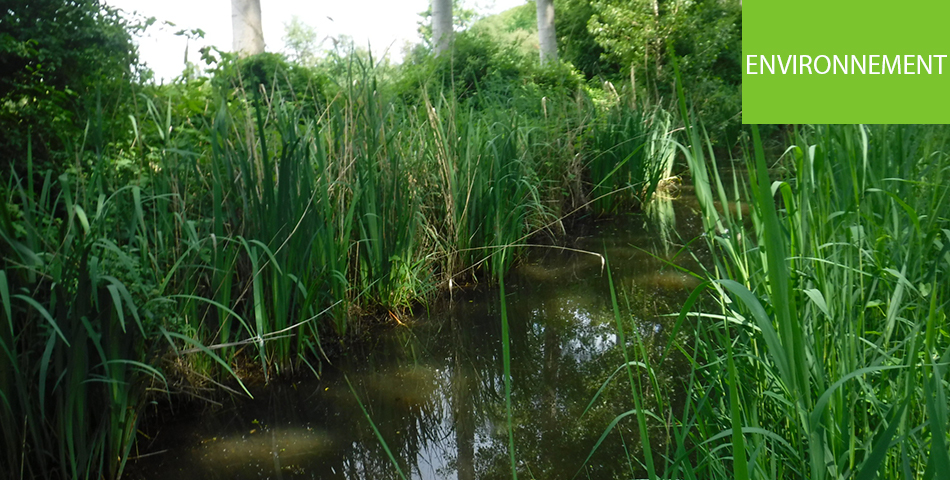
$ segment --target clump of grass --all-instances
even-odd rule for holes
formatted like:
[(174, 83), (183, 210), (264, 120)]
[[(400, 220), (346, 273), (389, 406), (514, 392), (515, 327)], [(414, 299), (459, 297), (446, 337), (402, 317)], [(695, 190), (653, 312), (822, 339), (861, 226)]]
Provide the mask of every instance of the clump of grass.
[[(811, 126), (799, 128), (783, 160), (792, 176), (773, 181), (756, 128), (748, 164), (748, 189), (725, 190), (713, 160), (704, 158), (697, 128), (692, 128), (687, 156), (706, 219), (706, 239), (716, 258), (709, 285), (720, 308), (701, 316), (694, 367), (702, 386), (692, 396), (698, 410), (686, 445), (697, 449), (699, 465), (713, 476), (843, 478), (934, 478), (948, 461), (946, 421), (947, 378), (943, 363), (950, 358), (945, 316), (948, 285), (937, 279), (950, 268), (950, 233), (948, 131), (936, 126)], [(751, 202), (751, 228), (728, 209), (716, 209), (715, 203)]]
[(479, 266), (492, 273), (494, 268), (506, 271), (512, 257), (501, 263), (491, 260), (504, 257), (500, 254), (502, 248), (520, 243), (532, 230), (544, 225), (551, 218), (552, 210), (543, 202), (541, 190), (544, 181), (538, 176), (537, 159), (532, 156), (532, 128), (528, 119), (520, 115), (501, 117), (499, 108), (480, 111), (468, 109), (452, 101), (426, 101), (426, 120), (421, 126), (424, 132), (425, 158), (433, 160), (428, 163), (425, 189), (430, 190), (429, 198), (439, 198), (440, 202), (426, 202), (426, 228), (442, 252), (437, 267), (447, 280), (464, 273), (471, 276)]
[(648, 108), (629, 108), (621, 103), (608, 109), (603, 115), (599, 115), (594, 126), (589, 131), (586, 147), (591, 151), (585, 153), (589, 160), (585, 163), (590, 176), (592, 205), (594, 211), (601, 214), (616, 212), (625, 207), (647, 203), (652, 197), (660, 181), (670, 177), (675, 155), (675, 146), (669, 137), (672, 132), (672, 116), (658, 107)]
[(14, 174), (2, 188), (4, 209), (0, 209), (0, 250), (3, 260), (0, 272), (0, 304), (2, 308), (0, 334), (0, 416), (3, 426), (0, 440), (3, 462), (11, 478), (44, 478), (119, 477), (134, 441), (139, 412), (149, 383), (163, 383), (163, 375), (150, 364), (156, 338), (154, 316), (157, 312), (144, 302), (151, 279), (140, 277), (135, 241), (116, 242), (116, 232), (128, 226), (116, 222), (116, 209), (124, 202), (138, 202), (137, 190), (129, 186), (110, 193), (87, 188), (65, 173), (54, 183), (50, 174), (45, 175), (40, 193), (32, 192), (33, 178), (20, 179)]
[[(14, 176), (0, 188), (1, 318), (0, 410), (3, 459), (24, 477), (119, 477), (134, 441), (136, 421), (149, 392), (167, 392), (162, 359), (210, 379), (234, 373), (234, 365), (257, 361), (265, 377), (306, 367), (319, 374), (326, 336), (343, 339), (357, 314), (408, 308), (453, 279), (502, 278), (534, 236), (558, 230), (565, 204), (579, 210), (591, 195), (580, 179), (588, 177), (585, 148), (611, 153), (596, 158), (598, 196), (609, 198), (619, 189), (647, 198), (670, 167), (669, 116), (659, 110), (640, 116), (597, 110), (592, 104), (563, 97), (522, 98), (515, 109), (498, 98), (468, 105), (448, 90), (427, 99), (424, 110), (404, 102), (381, 87), (370, 61), (350, 60), (343, 81), (304, 101), (283, 92), (277, 77), (264, 88), (216, 99), (207, 87), (165, 89), (168, 99), (141, 96), (142, 113), (131, 122), (136, 142), (110, 158), (105, 149), (78, 159), (67, 174), (29, 172), (26, 180)], [(632, 132), (637, 136), (616, 149), (609, 144)]]
[[(202, 156), (176, 148), (163, 150), (153, 183), (161, 193), (154, 196), (156, 209), (171, 208), (178, 211), (178, 220), (161, 219), (164, 238), (176, 238), (176, 256), (162, 287), (179, 291), (175, 299), (183, 304), (183, 328), (197, 341), (215, 347), (228, 359), (253, 344), (262, 368), (295, 368), (314, 352), (323, 355), (320, 316), (327, 308), (335, 336), (346, 332), (352, 311), (382, 311), (412, 306), (439, 285), (451, 284), (460, 276), (504, 274), (531, 237), (559, 223), (559, 188), (564, 180), (541, 177), (558, 171), (551, 164), (577, 160), (557, 155), (551, 144), (562, 130), (587, 131), (596, 139), (600, 128), (612, 128), (609, 114), (602, 123), (586, 123), (586, 118), (598, 116), (590, 104), (543, 100), (546, 119), (537, 119), (499, 104), (470, 109), (450, 94), (425, 99), (424, 110), (402, 104), (379, 85), (372, 66), (356, 58), (326, 105), (303, 109), (278, 92), (264, 90), (222, 105), (207, 127), (211, 162), (208, 168), (181, 170), (182, 157)], [(648, 122), (632, 123), (643, 136), (626, 143), (638, 156), (615, 159), (628, 180), (640, 174), (638, 195), (650, 195), (670, 167), (669, 116), (657, 110)], [(152, 105), (148, 109), (159, 131), (169, 131), (170, 114), (161, 119)], [(212, 192), (210, 205), (200, 201), (192, 191), (199, 184)], [(581, 120), (568, 120), (570, 107)], [(162, 136), (163, 145), (174, 144), (174, 139)], [(554, 103), (565, 107), (554, 116)]]
[[(700, 126), (686, 122), (684, 152), (704, 217), (704, 239), (712, 256), (705, 282), (690, 295), (679, 315), (674, 332), (695, 318), (696, 330), (689, 343), (673, 335), (659, 363), (678, 350), (690, 363), (683, 403), (673, 402), (649, 381), (658, 364), (620, 341), (636, 407), (612, 421), (597, 446), (624, 417), (634, 416), (641, 430), (642, 456), (631, 457), (649, 478), (939, 478), (950, 465), (947, 425), (950, 336), (946, 320), (950, 284), (938, 280), (950, 270), (950, 131), (940, 126), (803, 126), (796, 128), (792, 144), (776, 162), (784, 168), (770, 169), (755, 126), (744, 166), (721, 169)], [(671, 441), (657, 451), (646, 429), (653, 423), (668, 432)], [(679, 91), (683, 118), (688, 118), (684, 94)], [(621, 316), (611, 285), (615, 316)]]

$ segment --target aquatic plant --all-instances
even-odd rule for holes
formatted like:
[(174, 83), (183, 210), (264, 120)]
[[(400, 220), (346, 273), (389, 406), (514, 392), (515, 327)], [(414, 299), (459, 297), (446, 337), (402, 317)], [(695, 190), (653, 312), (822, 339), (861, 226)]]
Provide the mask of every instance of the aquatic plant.
[(3, 260), (0, 272), (0, 304), (2, 308), (0, 379), (0, 418), (3, 422), (0, 444), (5, 471), (18, 478), (50, 478), (119, 477), (134, 441), (140, 409), (149, 384), (161, 385), (164, 377), (151, 363), (159, 336), (153, 316), (161, 310), (160, 304), (147, 304), (148, 290), (154, 281), (138, 263), (138, 222), (116, 222), (116, 210), (138, 204), (140, 194), (137, 187), (124, 187), (108, 194), (65, 174), (54, 181), (49, 173), (42, 179), (40, 192), (33, 192), (32, 157), (27, 155), (27, 179), (13, 174), (2, 188), (4, 209), (0, 209), (0, 250)]
[[(697, 468), (715, 477), (830, 478), (933, 478), (948, 465), (946, 362), (949, 358), (945, 314), (948, 284), (936, 280), (950, 268), (950, 225), (947, 141), (949, 132), (941, 126), (804, 126), (796, 129), (792, 145), (779, 161), (786, 169), (770, 172), (757, 129), (753, 128), (746, 189), (736, 180), (731, 190), (724, 188), (714, 160), (703, 155), (699, 130), (693, 126), (685, 149), (706, 219), (706, 240), (716, 257), (709, 282), (700, 288), (712, 290), (719, 310), (700, 314), (694, 367), (697, 383), (689, 405), (695, 414), (681, 417), (690, 430), (683, 447), (696, 449)], [(730, 201), (751, 203), (751, 225), (728, 209), (715, 209), (717, 200), (724, 206)]]
[(646, 203), (651, 199), (660, 181), (670, 177), (676, 152), (675, 145), (670, 138), (673, 128), (672, 115), (658, 107), (631, 108), (621, 103), (607, 109), (606, 114), (597, 119), (597, 124), (588, 131), (586, 169), (590, 175), (592, 208), (599, 213), (617, 212), (620, 208)]
[[(220, 92), (199, 81), (144, 93), (129, 124), (135, 143), (80, 155), (67, 172), (35, 172), (28, 157), (26, 179), (13, 173), (2, 186), (0, 295), (5, 323), (0, 339), (7, 362), (0, 366), (3, 426), (4, 461), (28, 477), (119, 476), (134, 443), (136, 422), (145, 402), (164, 392), (203, 396), (203, 388), (235, 375), (236, 366), (257, 365), (265, 378), (306, 368), (320, 375), (329, 336), (341, 342), (362, 314), (394, 315), (455, 282), (500, 278), (538, 237), (556, 238), (564, 213), (584, 208), (591, 186), (583, 183), (585, 163), (577, 154), (592, 140), (616, 138), (610, 114), (568, 96), (519, 99), (518, 107), (483, 100), (477, 109), (446, 90), (427, 98), (423, 110), (386, 91), (370, 65), (351, 60), (344, 81), (325, 86), (326, 93), (296, 98), (277, 77), (264, 88)], [(647, 123), (629, 123), (644, 135), (623, 147), (639, 154), (599, 158), (598, 165), (624, 177), (623, 191), (646, 199), (669, 167), (669, 115), (656, 110)], [(614, 132), (599, 136), (602, 127)]]

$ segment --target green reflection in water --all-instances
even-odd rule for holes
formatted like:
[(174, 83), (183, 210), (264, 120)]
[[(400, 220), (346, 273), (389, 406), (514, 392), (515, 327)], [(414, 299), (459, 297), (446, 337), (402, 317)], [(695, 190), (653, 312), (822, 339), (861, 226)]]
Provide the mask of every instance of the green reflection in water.
[[(273, 384), (255, 394), (256, 401), (237, 401), (214, 412), (186, 412), (160, 429), (141, 458), (132, 462), (132, 478), (220, 479), (394, 479), (399, 477), (342, 377), (345, 373), (404, 472), (413, 479), (503, 479), (511, 476), (507, 447), (498, 293), (492, 289), (458, 292), (422, 316), (374, 336), (372, 340), (352, 348), (325, 371), (324, 377), (290, 384)], [(620, 375), (608, 384), (586, 415), (581, 415), (606, 378), (622, 364), (605, 275), (598, 257), (542, 248), (529, 261), (515, 269), (506, 282), (512, 362), (512, 403), (519, 476), (549, 479), (571, 478), (614, 417), (633, 408), (627, 377)], [(635, 329), (647, 352), (659, 356), (679, 306), (697, 280), (664, 264), (667, 260), (697, 272), (701, 260), (682, 252), (682, 244), (701, 233), (702, 224), (688, 198), (652, 206), (654, 221), (638, 215), (590, 225), (571, 247), (606, 254), (610, 259), (619, 293), (623, 296), (628, 329)], [(621, 422), (592, 456), (586, 471), (590, 478), (625, 478), (642, 474), (642, 467), (626, 459), (643, 457), (635, 421)], [(668, 359), (655, 380), (665, 399), (682, 398), (680, 376), (688, 368), (680, 359)], [(657, 424), (649, 428), (653, 449), (661, 451), (667, 432)], [(647, 408), (653, 400), (648, 388), (644, 400)]]

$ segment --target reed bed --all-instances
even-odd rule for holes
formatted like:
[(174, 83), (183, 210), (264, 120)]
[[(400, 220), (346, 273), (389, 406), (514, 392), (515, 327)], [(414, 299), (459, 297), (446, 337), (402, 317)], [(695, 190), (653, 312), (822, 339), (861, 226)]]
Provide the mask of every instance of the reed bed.
[[(950, 357), (946, 312), (950, 284), (941, 280), (950, 268), (950, 159), (946, 153), (950, 130), (940, 126), (801, 126), (795, 132), (791, 145), (780, 158), (767, 160), (756, 128), (745, 164), (718, 165), (699, 128), (691, 127), (684, 148), (705, 218), (705, 242), (714, 255), (707, 281), (692, 294), (679, 317), (678, 325), (695, 324), (692, 343), (671, 341), (670, 348), (691, 358), (686, 404), (676, 409), (660, 400), (648, 408), (638, 404), (635, 413), (645, 441), (643, 456), (636, 459), (648, 478), (941, 478), (950, 466), (947, 425), (948, 393), (947, 363)], [(659, 397), (657, 390), (631, 375), (634, 399)], [(649, 428), (660, 427), (672, 441), (661, 450), (652, 449)], [(650, 372), (660, 366), (644, 355), (628, 360), (628, 368)]]
[(155, 354), (153, 338), (161, 336), (152, 319), (163, 312), (162, 298), (142, 289), (149, 281), (147, 268), (140, 268), (139, 221), (118, 222), (114, 215), (117, 207), (139, 204), (140, 190), (132, 186), (109, 193), (76, 181), (65, 174), (55, 179), (47, 173), (39, 183), (40, 191), (33, 191), (34, 178), (11, 178), (6, 190), (17, 197), (17, 210), (4, 209), (0, 217), (0, 235), (3, 239), (3, 268), (0, 272), (0, 294), (3, 322), (0, 335), (3, 359), (0, 363), (0, 417), (2, 424), (0, 458), (11, 478), (60, 478), (119, 477), (134, 443), (138, 417), (149, 386), (164, 383), (163, 373), (152, 365)]
[[(142, 410), (159, 395), (183, 393), (203, 397), (226, 381), (238, 392), (249, 369), (260, 371), (265, 379), (303, 369), (319, 374), (322, 363), (366, 316), (386, 319), (444, 289), (481, 279), (499, 278), (534, 240), (558, 235), (564, 215), (585, 204), (596, 184), (598, 195), (623, 196), (633, 206), (652, 193), (666, 156), (645, 154), (669, 140), (670, 116), (658, 111), (623, 124), (636, 133), (615, 156), (590, 159), (619, 135), (611, 123), (626, 107), (597, 108), (579, 92), (524, 101), (534, 106), (523, 111), (502, 103), (472, 106), (445, 90), (410, 102), (388, 93), (371, 67), (351, 61), (343, 78), (317, 94), (281, 91), (281, 83), (216, 96), (207, 88), (167, 89), (162, 96), (141, 96), (141, 112), (131, 122), (136, 142), (118, 151), (79, 156), (67, 172), (29, 172), (27, 179), (11, 175), (0, 187), (0, 251), (3, 255), (0, 283), (2, 360), (0, 364), (0, 459), (13, 478), (119, 478), (134, 447)], [(623, 169), (623, 187), (607, 192), (603, 186), (614, 184)], [(612, 169), (606, 164), (620, 156), (623, 164)], [(208, 95), (196, 102), (196, 91)]]

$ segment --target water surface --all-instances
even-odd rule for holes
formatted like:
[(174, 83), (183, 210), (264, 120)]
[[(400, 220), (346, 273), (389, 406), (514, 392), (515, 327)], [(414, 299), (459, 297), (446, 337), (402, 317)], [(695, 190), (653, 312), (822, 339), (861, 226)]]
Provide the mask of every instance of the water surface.
[[(236, 400), (214, 411), (183, 412), (140, 443), (142, 457), (129, 462), (130, 477), (152, 479), (400, 479), (390, 453), (407, 477), (415, 479), (510, 479), (498, 291), (488, 288), (478, 290), (455, 290), (450, 297), (381, 333), (325, 367), (321, 377), (293, 383), (273, 383), (255, 393), (255, 400)], [(634, 408), (627, 375), (615, 376), (585, 414), (591, 399), (612, 373), (623, 364), (604, 265), (600, 256), (540, 247), (506, 281), (512, 364), (512, 406), (519, 475), (541, 479), (570, 479), (583, 468), (582, 478), (628, 478), (642, 471), (634, 459), (642, 456), (635, 416), (620, 422), (585, 465), (584, 461), (613, 418)], [(625, 216), (588, 225), (571, 247), (607, 255), (628, 325), (628, 346), (643, 346), (654, 361), (668, 342), (676, 311), (698, 280), (667, 265), (668, 261), (697, 272), (701, 261), (682, 249), (682, 245), (702, 232), (694, 201), (684, 195), (680, 200), (652, 205), (650, 215)], [(679, 392), (685, 366), (675, 355), (666, 359), (656, 381), (668, 392)], [(666, 433), (656, 428), (649, 431), (654, 445), (666, 442)], [(386, 441), (385, 447), (377, 438), (372, 425)]]

